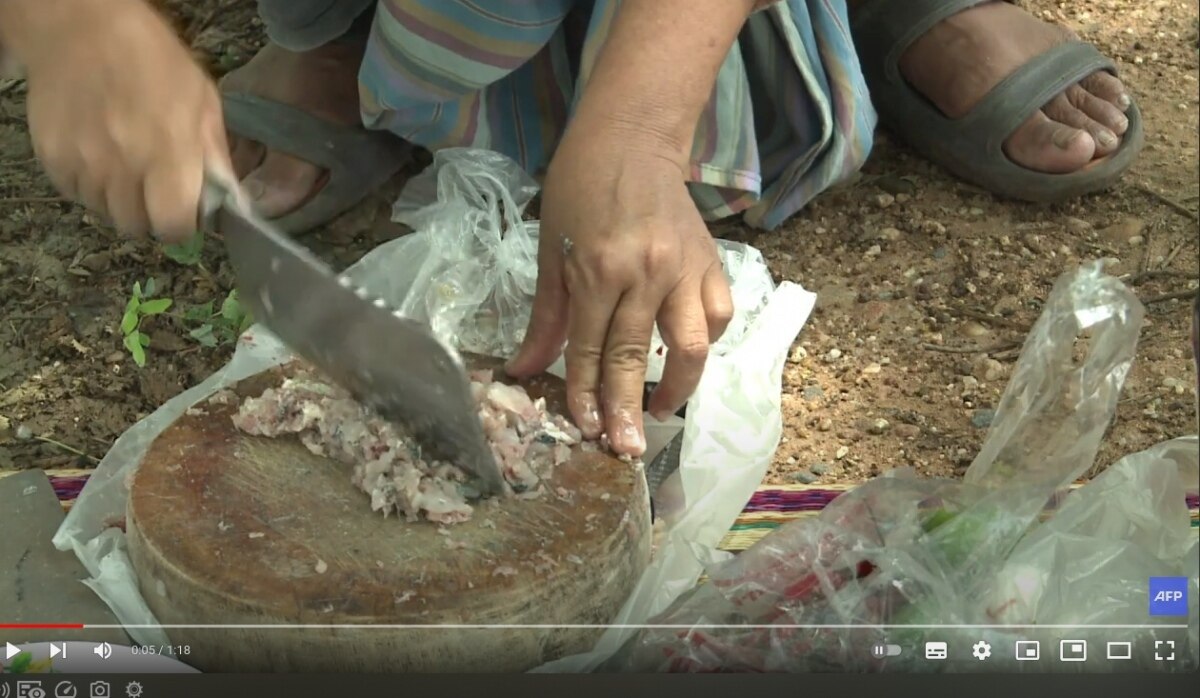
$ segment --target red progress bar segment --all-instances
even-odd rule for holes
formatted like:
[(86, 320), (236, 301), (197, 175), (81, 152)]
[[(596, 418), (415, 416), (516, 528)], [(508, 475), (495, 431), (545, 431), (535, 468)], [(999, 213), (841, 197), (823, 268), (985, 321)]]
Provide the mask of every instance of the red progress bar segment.
[(10, 629), (15, 630), (57, 629), (85, 629), (84, 624), (79, 623), (57, 624), (24, 624), (0, 623), (0, 630)]

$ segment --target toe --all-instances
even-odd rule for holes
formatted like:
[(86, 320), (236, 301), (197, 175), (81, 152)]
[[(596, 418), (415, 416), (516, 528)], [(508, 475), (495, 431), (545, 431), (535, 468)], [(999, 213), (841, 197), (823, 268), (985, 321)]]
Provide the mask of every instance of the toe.
[(253, 200), (256, 210), (266, 218), (277, 218), (297, 209), (309, 197), (323, 177), (323, 170), (317, 166), (283, 153), (269, 152), (260, 165), (242, 181), (244, 189)]
[(239, 136), (227, 131), (227, 141), (230, 147), (231, 160), (237, 177), (243, 178), (263, 163), (266, 151), (262, 144)]
[(1052, 119), (1039, 110), (1016, 130), (1005, 144), (1005, 152), (1014, 162), (1032, 170), (1053, 174), (1063, 174), (1077, 171), (1093, 159), (1097, 147), (1093, 137), (1085, 130), (1067, 125)]
[(1107, 129), (1119, 137), (1128, 130), (1129, 120), (1122, 110), (1112, 103), (1095, 95), (1079, 85), (1073, 85), (1065, 93), (1068, 101), (1078, 110), (1091, 120)]
[(1098, 71), (1083, 79), (1080, 83), (1083, 89), (1095, 96), (1114, 105), (1122, 112), (1126, 111), (1132, 103), (1132, 99), (1122, 81), (1112, 74), (1105, 71)]
[(1095, 145), (1094, 157), (1102, 157), (1114, 151), (1121, 140), (1113, 130), (1089, 117), (1087, 113), (1076, 105), (1076, 101), (1083, 99), (1077, 95), (1087, 95), (1086, 91), (1074, 86), (1064, 93), (1060, 94), (1043, 108), (1042, 112), (1054, 122), (1085, 131), (1090, 135)]

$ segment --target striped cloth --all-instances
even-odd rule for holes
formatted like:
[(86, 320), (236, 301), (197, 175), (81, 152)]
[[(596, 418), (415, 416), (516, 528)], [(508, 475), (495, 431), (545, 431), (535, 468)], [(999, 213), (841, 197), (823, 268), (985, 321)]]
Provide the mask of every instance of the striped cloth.
[[(360, 93), (364, 123), (430, 149), (460, 146), (494, 150), (512, 158), (533, 174), (547, 165), (619, 6), (621, 0), (542, 0), (533, 3), (498, 0), (379, 0), (360, 74)], [(699, 124), (691, 161), (690, 188), (700, 210), (709, 221), (741, 213), (750, 226), (773, 229), (822, 191), (860, 168), (869, 151), (876, 119), (849, 32), (845, 0), (777, 0), (751, 16), (720, 71), (714, 93)]]
[[(829, 485), (819, 486), (797, 485), (763, 486), (757, 490), (719, 546), (722, 550), (737, 552), (747, 549), (778, 527), (794, 520), (815, 516), (832, 501), (855, 485)], [(86, 482), (90, 471), (78, 470), (57, 470), (49, 473), (52, 484), (65, 509), (69, 510)], [(1187, 498), (1192, 528), (1200, 528), (1200, 497), (1190, 494)], [(10, 471), (0, 471), (0, 478), (14, 473)]]

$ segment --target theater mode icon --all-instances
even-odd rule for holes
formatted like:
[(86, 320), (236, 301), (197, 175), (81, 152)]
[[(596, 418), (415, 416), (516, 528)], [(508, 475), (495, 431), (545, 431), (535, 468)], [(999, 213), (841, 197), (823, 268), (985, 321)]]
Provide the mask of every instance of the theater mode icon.
[(1188, 615), (1188, 577), (1149, 577), (1149, 616), (1183, 617)]

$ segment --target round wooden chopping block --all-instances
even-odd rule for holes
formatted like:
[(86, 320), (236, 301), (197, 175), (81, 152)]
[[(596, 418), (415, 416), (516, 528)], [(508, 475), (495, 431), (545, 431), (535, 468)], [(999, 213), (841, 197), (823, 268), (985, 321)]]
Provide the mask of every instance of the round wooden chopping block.
[[(351, 467), (311, 453), (294, 437), (271, 439), (246, 435), (231, 424), (237, 405), (208, 402), (182, 417), (154, 441), (131, 481), (126, 527), (131, 560), (145, 601), (163, 625), (240, 625), (292, 627), (224, 628), (167, 628), (172, 643), (190, 647), (183, 660), (204, 672), (520, 672), (561, 656), (590, 649), (602, 630), (577, 626), (610, 623), (649, 562), (650, 551), (648, 496), (641, 467), (576, 447), (570, 460), (554, 470), (547, 495), (536, 499), (501, 498), (477, 505), (471, 521), (445, 526), (426, 521), (410, 522), (371, 511), (367, 496), (351, 484)], [(547, 376), (521, 384), (535, 397), (545, 397), (551, 410), (565, 415), (564, 385), (558, 378)], [(241, 398), (259, 395), (297, 370), (292, 364), (249, 378), (232, 388)], [(428, 625), (536, 625), (545, 627), (432, 628)], [(499, 369), (499, 362), (470, 357), (472, 367)]]

